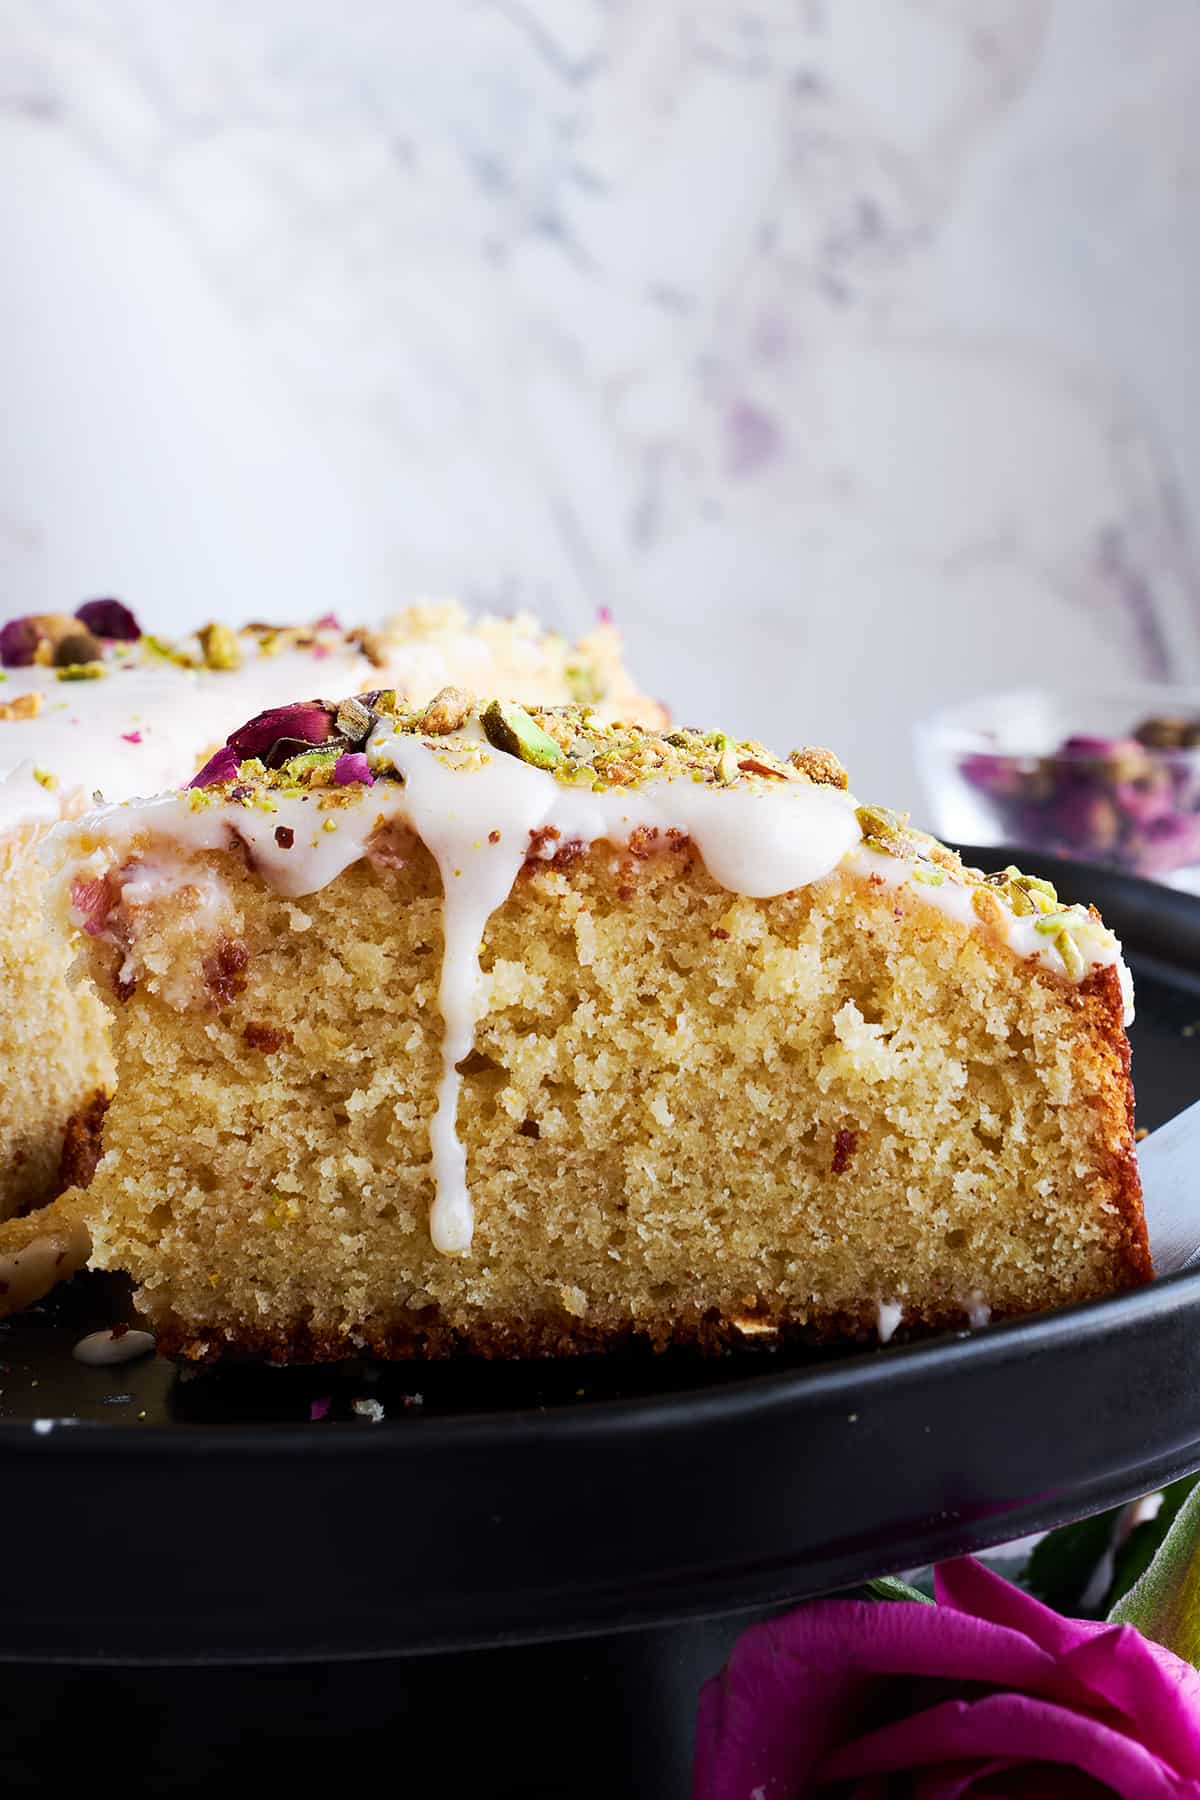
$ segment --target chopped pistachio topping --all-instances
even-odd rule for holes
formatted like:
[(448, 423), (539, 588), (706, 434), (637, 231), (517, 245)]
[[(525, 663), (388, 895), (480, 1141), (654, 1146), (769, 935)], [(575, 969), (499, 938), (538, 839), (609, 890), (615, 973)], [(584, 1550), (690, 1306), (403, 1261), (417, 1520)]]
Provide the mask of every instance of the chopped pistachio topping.
[(320, 776), (331, 773), (339, 752), (339, 746), (330, 746), (304, 751), (289, 759), (281, 771), (290, 783), (303, 782), (307, 776), (310, 785), (320, 785)]
[(1063, 960), (1068, 975), (1076, 981), (1082, 977), (1085, 967), (1085, 959), (1070, 929), (1064, 929), (1055, 936), (1055, 945)]
[(14, 697), (10, 702), (0, 703), (0, 720), (7, 721), (27, 720), (37, 717), (42, 708), (44, 696), (40, 690), (31, 690)]
[(1087, 966), (1079, 945), (1079, 940), (1110, 947), (1114, 937), (1091, 910), (1081, 906), (1063, 906), (1051, 882), (1025, 874), (1013, 865), (989, 875), (965, 868), (958, 856), (925, 833), (909, 825), (907, 817), (876, 806), (861, 806), (856, 810), (865, 848), (896, 858), (909, 865), (914, 879), (939, 885), (948, 879), (954, 884), (971, 888), (971, 906), (982, 924), (1002, 932), (1007, 918), (1034, 918), (1036, 931), (1052, 940), (1069, 976), (1078, 981)]
[(143, 652), (152, 661), (165, 661), (179, 667), (191, 668), (196, 666), (195, 658), (171, 642), (156, 635), (145, 633), (140, 641)]
[(241, 666), (242, 658), (241, 647), (237, 634), (227, 625), (213, 621), (197, 633), (206, 666), (213, 670), (234, 670)]
[(338, 731), (348, 738), (356, 740), (363, 738), (368, 734), (376, 720), (376, 714), (370, 705), (357, 698), (351, 698), (341, 702), (338, 707), (336, 721)]
[(434, 736), (447, 735), (461, 728), (475, 709), (475, 697), (465, 690), (447, 686), (438, 693), (425, 709), (420, 718), (420, 728), (424, 733)]
[(65, 682), (92, 680), (104, 677), (107, 672), (104, 663), (98, 659), (84, 662), (72, 663), (56, 668), (55, 675), (57, 680)]
[(572, 662), (565, 665), (564, 674), (568, 690), (574, 703), (582, 706), (597, 704), (604, 698), (604, 685), (596, 668), (588, 663)]
[(494, 699), (482, 714), (482, 725), (489, 742), (499, 749), (539, 768), (551, 770), (565, 759), (565, 753), (559, 745), (524, 708), (514, 704), (506, 704)]
[(718, 750), (717, 771), (717, 779), (723, 785), (732, 785), (738, 778), (738, 755), (735, 741), (725, 733), (715, 733), (714, 738)]

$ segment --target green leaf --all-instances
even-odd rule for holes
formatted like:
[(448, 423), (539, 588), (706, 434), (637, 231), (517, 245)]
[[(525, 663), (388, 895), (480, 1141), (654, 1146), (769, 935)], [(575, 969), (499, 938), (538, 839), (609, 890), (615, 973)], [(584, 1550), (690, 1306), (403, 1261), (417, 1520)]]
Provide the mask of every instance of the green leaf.
[(1195, 1484), (1182, 1502), (1147, 1570), (1110, 1611), (1110, 1622), (1128, 1623), (1195, 1666), (1200, 1668), (1200, 1484)]
[(1163, 1491), (1161, 1507), (1154, 1518), (1145, 1520), (1134, 1527), (1116, 1552), (1113, 1574), (1104, 1609), (1105, 1617), (1147, 1570), (1183, 1503), (1200, 1480), (1200, 1476), (1192, 1475), (1169, 1486)]
[(1052, 1531), (1035, 1546), (1025, 1572), (1024, 1584), (1033, 1595), (1057, 1611), (1069, 1616), (1080, 1616), (1084, 1605), (1084, 1597), (1104, 1559), (1110, 1552), (1123, 1509), (1116, 1508)]
[(868, 1597), (880, 1601), (915, 1601), (927, 1604), (934, 1604), (932, 1597), (928, 1594), (896, 1577), (884, 1577), (866, 1582), (865, 1587)]

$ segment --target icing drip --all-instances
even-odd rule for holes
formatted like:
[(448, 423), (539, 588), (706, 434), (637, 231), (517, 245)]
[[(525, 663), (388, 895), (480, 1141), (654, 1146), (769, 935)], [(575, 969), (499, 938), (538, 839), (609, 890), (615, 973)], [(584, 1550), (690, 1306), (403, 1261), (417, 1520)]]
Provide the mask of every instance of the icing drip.
[(887, 1344), (891, 1339), (903, 1321), (903, 1306), (896, 1302), (881, 1302), (877, 1305), (877, 1331), (881, 1344)]
[(472, 1242), (474, 1218), (467, 1182), (465, 1146), (457, 1131), (457, 1107), (462, 1084), (457, 1064), (471, 1052), (479, 1010), (481, 983), (479, 955), (488, 919), (510, 893), (529, 846), (529, 834), (543, 824), (550, 800), (546, 785), (555, 786), (551, 778), (518, 762), (506, 769), (503, 823), (499, 828), (496, 783), (483, 778), (487, 764), (468, 777), (446, 765), (411, 736), (396, 736), (387, 742), (387, 761), (405, 777), (406, 821), (434, 855), (442, 880), (444, 946), (438, 996), (443, 1023), (442, 1072), (430, 1135), (435, 1194), (429, 1225), (433, 1247), (443, 1254), (466, 1254)]
[[(786, 892), (828, 873), (859, 832), (850, 801), (832, 790), (797, 788), (781, 796), (736, 794), (684, 781), (649, 783), (636, 790), (599, 794), (563, 786), (546, 772), (488, 750), (477, 726), (470, 726), (436, 752), (410, 734), (385, 731), (373, 737), (367, 754), (374, 768), (391, 767), (404, 777), (405, 819), (437, 861), (442, 880), (444, 944), (439, 996), (443, 1022), (442, 1073), (430, 1136), (436, 1196), (430, 1222), (432, 1243), (443, 1254), (464, 1254), (471, 1246), (475, 1214), (467, 1185), (465, 1148), (457, 1130), (457, 1105), (462, 1084), (457, 1065), (472, 1049), (480, 992), (479, 952), (489, 918), (510, 894), (535, 832), (550, 826), (565, 841), (626, 843), (637, 828), (686, 831), (693, 838), (713, 878), (731, 890), (756, 897)], [(465, 750), (472, 761), (456, 767), (452, 756)]]
[(80, 1362), (95, 1367), (118, 1365), (135, 1360), (154, 1350), (154, 1337), (146, 1331), (129, 1329), (119, 1334), (109, 1330), (96, 1331), (79, 1340), (74, 1346), (73, 1357)]

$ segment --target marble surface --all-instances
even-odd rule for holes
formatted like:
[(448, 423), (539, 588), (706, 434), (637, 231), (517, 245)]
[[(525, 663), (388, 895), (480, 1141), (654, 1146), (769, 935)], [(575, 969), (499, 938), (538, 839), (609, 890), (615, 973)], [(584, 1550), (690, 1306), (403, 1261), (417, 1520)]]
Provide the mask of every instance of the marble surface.
[(1197, 398), (1200, 15), (1189, 0), (606, 0), (352, 0), (2, 0), (0, 7), (0, 570), (8, 612), (115, 591), (164, 627), (211, 615), (375, 614), (414, 594), (449, 594), (502, 610), (529, 604), (569, 630), (611, 607), (641, 672), (685, 719), (837, 746), (862, 792), (919, 805), (908, 745), (910, 721), (954, 689), (1200, 674), (1200, 409)]

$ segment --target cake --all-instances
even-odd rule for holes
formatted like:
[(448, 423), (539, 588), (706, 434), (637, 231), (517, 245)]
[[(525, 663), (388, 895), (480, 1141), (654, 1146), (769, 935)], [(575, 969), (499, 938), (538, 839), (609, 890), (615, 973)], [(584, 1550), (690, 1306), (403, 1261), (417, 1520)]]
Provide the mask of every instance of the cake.
[(273, 710), (232, 735), (187, 790), (103, 809), (59, 828), (54, 893), (61, 930), (82, 945), (80, 967), (111, 1012), (118, 1079), (94, 1176), (58, 1204), (90, 1229), (97, 1266), (125, 1270), (161, 1347), (195, 1359), (251, 1351), (285, 1362), (357, 1354), (519, 1356), (612, 1346), (640, 1336), (658, 1346), (874, 1335), (1021, 1314), (1136, 1285), (1151, 1275), (1134, 1152), (1126, 1019), (1131, 993), (1118, 942), (1092, 909), (1061, 905), (1049, 884), (1011, 869), (985, 877), (891, 811), (857, 804), (833, 755), (807, 748), (783, 758), (730, 735), (602, 723), (586, 707), (519, 707), (448, 689), (420, 710), (385, 692)]
[(638, 693), (621, 663), (619, 638), (606, 620), (578, 645), (540, 629), (530, 617), (472, 620), (457, 606), (414, 607), (371, 629), (343, 630), (332, 615), (306, 627), (250, 626), (239, 632), (215, 622), (174, 643), (141, 631), (130, 611), (115, 599), (89, 602), (74, 615), (27, 615), (0, 626), (0, 1093), (0, 1220), (41, 1202), (58, 1188), (67, 1120), (84, 1116), (113, 1079), (106, 1018), (93, 992), (66, 984), (67, 952), (43, 931), (44, 875), (37, 851), (51, 824), (84, 810), (98, 789), (110, 802), (180, 784), (247, 714), (307, 690), (345, 691), (383, 685), (422, 703), (447, 682), (476, 681), (504, 695), (534, 694), (548, 702), (582, 699), (627, 717), (661, 721), (662, 708)]

